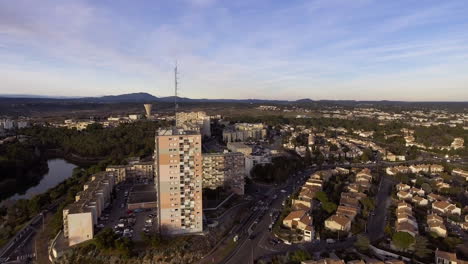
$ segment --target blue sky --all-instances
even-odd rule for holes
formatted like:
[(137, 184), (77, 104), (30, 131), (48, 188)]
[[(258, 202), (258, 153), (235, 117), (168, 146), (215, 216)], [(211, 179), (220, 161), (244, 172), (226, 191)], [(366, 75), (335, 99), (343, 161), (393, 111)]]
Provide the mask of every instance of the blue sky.
[(468, 101), (468, 2), (464, 0), (445, 1), (419, 0), (317, 0), (313, 1), (255, 0), (172, 0), (143, 1), (115, 0), (86, 1), (17, 0), (0, 0), (0, 94), (34, 94), (60, 96), (90, 96), (142, 92), (148, 92), (157, 96), (167, 96), (173, 93), (173, 66), (177, 59), (180, 70), (180, 95), (193, 98), (338, 99), (377, 100), (407, 100), (411, 101), (440, 100)]

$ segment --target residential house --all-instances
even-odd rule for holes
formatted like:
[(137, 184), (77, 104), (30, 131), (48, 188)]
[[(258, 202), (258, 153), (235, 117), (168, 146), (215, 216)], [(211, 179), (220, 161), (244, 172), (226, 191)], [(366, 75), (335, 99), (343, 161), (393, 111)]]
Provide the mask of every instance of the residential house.
[(349, 231), (351, 227), (351, 219), (343, 215), (334, 214), (327, 219), (325, 221), (325, 228), (332, 231), (342, 231), (349, 232)]
[(437, 213), (448, 215), (452, 214), (456, 215), (460, 215), (461, 213), (461, 208), (458, 207), (446, 201), (437, 201), (432, 204), (432, 209)]
[(421, 206), (427, 206), (428, 204), (428, 200), (420, 196), (417, 196), (417, 195), (412, 198), (412, 202), (416, 205)]
[(442, 251), (437, 249), (435, 253), (435, 264), (467, 264), (468, 262), (468, 261), (465, 261), (458, 259), (455, 253), (445, 252), (447, 251)]
[(398, 199), (403, 200), (411, 200), (412, 198), (412, 197), (411, 193), (403, 191), (399, 191), (397, 194)]
[(468, 182), (468, 171), (461, 169), (456, 168), (458, 169), (453, 169), (451, 174), (454, 175), (464, 177)]
[(421, 189), (413, 187), (408, 191), (413, 195), (417, 195), (416, 194), (420, 196), (424, 196), (425, 195), (425, 191)]
[(412, 188), (408, 185), (403, 183), (400, 183), (396, 185), (396, 190), (399, 191), (408, 191)]
[(435, 214), (431, 214), (427, 216), (427, 222), (428, 228), (430, 232), (433, 232), (438, 235), (436, 236), (442, 237), (446, 237), (447, 235), (447, 230), (444, 224), (443, 218)]
[(312, 217), (308, 215), (308, 213), (304, 210), (298, 210), (296, 211), (292, 211), (289, 215), (285, 217), (283, 221), (283, 225), (291, 229), (299, 230), (303, 232), (304, 240), (310, 242), (314, 236), (314, 231), (312, 223)]

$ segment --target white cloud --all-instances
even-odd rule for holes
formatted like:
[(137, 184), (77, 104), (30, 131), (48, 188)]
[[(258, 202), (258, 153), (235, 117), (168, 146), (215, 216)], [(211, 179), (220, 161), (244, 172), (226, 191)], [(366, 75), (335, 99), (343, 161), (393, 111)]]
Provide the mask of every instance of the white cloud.
[[(459, 72), (448, 71), (429, 82), (434, 75), (434, 65), (444, 64), (446, 69), (456, 69), (450, 65), (468, 66), (459, 55), (468, 54), (467, 37), (462, 23), (456, 23), (447, 31), (410, 35), (406, 31), (422, 25), (444, 24), (458, 5), (452, 4), (429, 5), (423, 8), (408, 6), (407, 11), (399, 14), (393, 3), (384, 5), (373, 1), (305, 1), (277, 7), (268, 1), (241, 1), (185, 0), (189, 5), (181, 5), (177, 14), (166, 14), (163, 5), (159, 6), (161, 11), (148, 17), (127, 17), (125, 11), (106, 8), (83, 1), (65, 2), (43, 1), (35, 9), (33, 0), (0, 1), (0, 80), (20, 91), (48, 93), (67, 93), (78, 92), (84, 95), (107, 94), (135, 91), (147, 91), (162, 96), (172, 94), (172, 68), (175, 60), (179, 61), (181, 73), (181, 91), (183, 96), (191, 97), (270, 98), (326, 98), (357, 99), (372, 96), (377, 99), (400, 96), (410, 99), (430, 95), (421, 91), (420, 85), (435, 92), (442, 89), (454, 91), (442, 94), (448, 99), (458, 93), (465, 80)], [(465, 90), (461, 96), (468, 97)]]

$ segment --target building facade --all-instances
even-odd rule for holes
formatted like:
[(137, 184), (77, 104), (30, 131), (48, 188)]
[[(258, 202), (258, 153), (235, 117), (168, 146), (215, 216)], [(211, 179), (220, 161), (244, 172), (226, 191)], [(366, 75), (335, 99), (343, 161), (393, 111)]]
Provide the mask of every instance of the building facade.
[(263, 124), (259, 123), (255, 124), (245, 123), (238, 123), (231, 127), (227, 128), (223, 130), (223, 140), (226, 142), (241, 142), (246, 141), (250, 139), (257, 140), (266, 138), (267, 134), (267, 131)]
[(202, 174), (201, 135), (197, 132), (191, 132), (180, 129), (167, 129), (165, 130), (159, 130), (155, 140), (155, 151), (154, 155), (155, 169), (155, 185), (157, 194), (158, 208), (158, 225), (161, 232), (167, 234), (174, 234), (197, 233), (203, 231), (202, 214)]
[(195, 131), (199, 130), (203, 137), (204, 136), (211, 137), (211, 121), (210, 117), (204, 112), (201, 111), (197, 112), (176, 112), (176, 127), (182, 128), (185, 130), (191, 130)]
[(215, 189), (219, 187), (223, 187), (239, 195), (243, 195), (245, 182), (244, 180), (245, 162), (243, 153), (233, 152), (231, 153), (211, 153), (203, 155), (203, 188)]
[(78, 192), (75, 198), (75, 202), (67, 206), (63, 211), (63, 215), (64, 237), (68, 239), (69, 246), (71, 246), (92, 239), (94, 236), (94, 227), (97, 223), (101, 213), (109, 203), (115, 182), (115, 172), (101, 172), (91, 176), (90, 180), (83, 186), (83, 191)]

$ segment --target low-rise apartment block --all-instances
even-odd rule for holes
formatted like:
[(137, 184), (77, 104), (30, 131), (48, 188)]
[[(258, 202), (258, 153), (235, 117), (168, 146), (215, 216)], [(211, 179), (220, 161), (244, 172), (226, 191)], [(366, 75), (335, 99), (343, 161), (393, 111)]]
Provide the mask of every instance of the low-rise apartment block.
[(67, 206), (63, 210), (63, 215), (64, 237), (68, 239), (69, 246), (71, 246), (92, 239), (94, 236), (94, 227), (97, 223), (101, 213), (111, 199), (111, 195), (115, 182), (115, 174), (112, 172), (101, 172), (91, 176), (87, 183), (84, 184), (83, 191), (78, 192), (75, 198), (75, 202)]
[(252, 154), (252, 147), (245, 144), (241, 142), (228, 142), (227, 145), (228, 150), (229, 150), (232, 152), (239, 152), (247, 156)]
[(117, 177), (116, 179), (116, 183), (122, 182), (126, 180), (141, 179), (154, 179), (154, 163), (151, 161), (148, 162), (138, 162), (127, 165), (112, 165), (107, 167), (105, 171), (115, 172)]
[(250, 139), (255, 140), (265, 139), (267, 135), (267, 131), (263, 124), (259, 123), (252, 124), (248, 123), (238, 123), (233, 126), (227, 128), (223, 130), (223, 140), (226, 142), (234, 142), (238, 141), (242, 142), (246, 141)]
[(203, 154), (203, 188), (215, 189), (219, 187), (224, 187), (239, 195), (243, 195), (245, 182), (244, 179), (245, 163), (244, 154), (237, 152), (232, 152), (228, 153), (213, 153)]
[(176, 127), (181, 128), (187, 131), (199, 131), (202, 136), (211, 137), (211, 121), (210, 117), (204, 112), (200, 111), (198, 112), (176, 112)]

